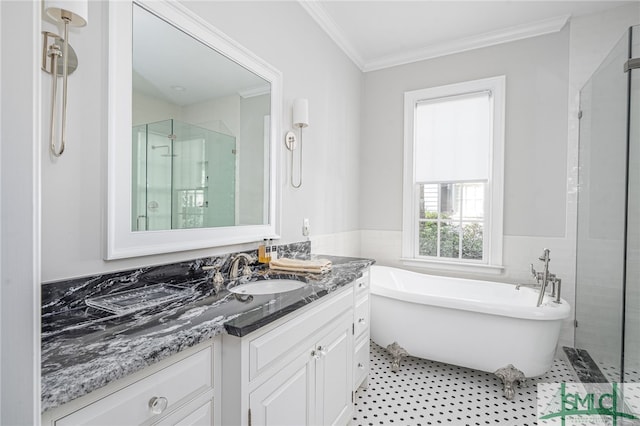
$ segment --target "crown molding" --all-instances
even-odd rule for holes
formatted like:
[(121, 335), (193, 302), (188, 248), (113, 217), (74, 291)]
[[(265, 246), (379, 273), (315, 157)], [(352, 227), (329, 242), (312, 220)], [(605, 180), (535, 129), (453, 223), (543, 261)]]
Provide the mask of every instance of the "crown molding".
[(565, 15), (528, 24), (520, 25), (448, 42), (431, 45), (420, 49), (382, 57), (366, 63), (363, 68), (364, 72), (372, 71), (453, 54), (515, 41), (558, 32), (565, 26), (571, 15)]
[(339, 47), (355, 64), (362, 72), (367, 72), (444, 56), (471, 50), (553, 33), (560, 31), (570, 19), (570, 15), (564, 15), (527, 24), (519, 25), (499, 30), (447, 42), (430, 45), (422, 48), (376, 58), (370, 61), (365, 61), (355, 48), (342, 32), (318, 0), (297, 0), (304, 10), (308, 13)]
[(329, 15), (321, 4), (316, 0), (298, 0), (299, 3), (303, 8), (330, 37), (338, 46), (361, 71), (364, 71), (365, 64), (363, 59), (352, 44), (344, 35), (335, 22)]

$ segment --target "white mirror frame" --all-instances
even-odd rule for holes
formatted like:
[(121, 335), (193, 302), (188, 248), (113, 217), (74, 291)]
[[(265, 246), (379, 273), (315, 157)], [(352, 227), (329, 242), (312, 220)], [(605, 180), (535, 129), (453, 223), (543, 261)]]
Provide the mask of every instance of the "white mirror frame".
[(129, 1), (108, 2), (109, 35), (108, 58), (108, 148), (106, 225), (106, 251), (104, 257), (108, 260), (231, 245), (259, 241), (265, 238), (279, 238), (279, 173), (276, 160), (280, 154), (278, 139), (280, 133), (282, 113), (282, 74), (277, 70), (178, 3), (162, 0), (135, 1), (135, 3), (150, 11), (215, 50), (248, 69), (271, 83), (271, 116), (269, 158), (269, 198), (268, 223), (264, 225), (253, 225), (212, 228), (135, 232), (131, 231), (132, 127), (132, 17), (133, 3)]

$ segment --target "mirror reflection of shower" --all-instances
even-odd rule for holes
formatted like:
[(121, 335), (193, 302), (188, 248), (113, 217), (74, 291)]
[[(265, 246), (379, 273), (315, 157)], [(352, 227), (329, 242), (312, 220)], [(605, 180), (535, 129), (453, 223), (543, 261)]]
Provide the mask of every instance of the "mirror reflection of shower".
[(177, 155), (172, 152), (172, 148), (168, 145), (153, 145), (150, 147), (154, 150), (159, 149), (166, 149), (166, 151), (167, 152), (159, 154), (163, 157), (176, 157)]
[(235, 225), (236, 194), (236, 140), (234, 136), (170, 119), (133, 127), (132, 231), (162, 230), (228, 226)]

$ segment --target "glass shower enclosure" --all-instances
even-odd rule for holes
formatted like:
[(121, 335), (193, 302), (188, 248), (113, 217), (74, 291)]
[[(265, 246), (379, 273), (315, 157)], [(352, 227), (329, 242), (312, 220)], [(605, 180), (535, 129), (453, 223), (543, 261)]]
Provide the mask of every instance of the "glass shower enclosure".
[(162, 121), (133, 127), (132, 178), (132, 231), (143, 231), (230, 226), (236, 224), (236, 140), (233, 136), (170, 119)]
[(640, 367), (640, 111), (640, 62), (632, 58), (640, 58), (640, 27), (632, 27), (615, 46), (582, 90), (580, 96), (580, 139), (579, 146), (576, 287), (576, 325), (575, 348), (587, 350), (609, 382), (638, 382)]

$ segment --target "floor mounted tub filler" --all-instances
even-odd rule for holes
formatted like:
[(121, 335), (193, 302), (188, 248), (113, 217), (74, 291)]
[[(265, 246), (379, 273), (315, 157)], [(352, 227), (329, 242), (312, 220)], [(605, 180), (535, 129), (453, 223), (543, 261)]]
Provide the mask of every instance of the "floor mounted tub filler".
[(393, 357), (392, 369), (397, 369), (402, 357), (408, 355), (494, 373), (503, 381), (505, 398), (512, 399), (514, 395), (514, 385), (526, 378), (542, 375), (551, 368), (563, 320), (569, 317), (570, 305), (562, 299), (557, 304), (551, 296), (546, 296), (541, 306), (537, 306), (538, 290), (502, 283), (443, 277), (423, 274), (374, 264), (371, 268), (371, 338), (377, 344), (388, 349)]

